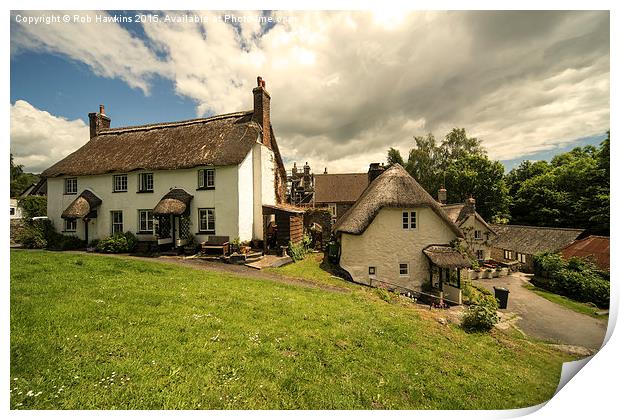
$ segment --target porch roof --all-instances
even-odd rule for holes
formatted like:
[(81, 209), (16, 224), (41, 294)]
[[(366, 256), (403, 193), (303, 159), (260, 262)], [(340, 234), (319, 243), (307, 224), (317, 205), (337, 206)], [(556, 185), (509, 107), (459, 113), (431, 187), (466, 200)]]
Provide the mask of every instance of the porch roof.
[(193, 197), (183, 189), (175, 188), (177, 189), (172, 189), (166, 194), (162, 198), (158, 203), (153, 210), (153, 215), (181, 215), (185, 213)]
[(102, 200), (89, 190), (85, 190), (62, 212), (61, 217), (65, 219), (72, 219), (83, 218), (90, 214), (97, 207), (102, 203)]
[(470, 261), (458, 251), (451, 247), (446, 245), (432, 245), (427, 247), (423, 250), (424, 254), (428, 257), (433, 264), (442, 268), (466, 268), (471, 267)]

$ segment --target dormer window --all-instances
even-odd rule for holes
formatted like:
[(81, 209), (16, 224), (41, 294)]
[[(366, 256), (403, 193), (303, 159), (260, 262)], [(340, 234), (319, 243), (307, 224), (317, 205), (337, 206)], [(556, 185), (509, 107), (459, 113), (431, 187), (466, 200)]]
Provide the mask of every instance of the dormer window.
[(475, 230), (474, 233), (474, 238), (477, 240), (482, 240), (482, 232), (479, 230)]
[(202, 169), (198, 171), (198, 189), (215, 189), (215, 169), (211, 168), (207, 169)]

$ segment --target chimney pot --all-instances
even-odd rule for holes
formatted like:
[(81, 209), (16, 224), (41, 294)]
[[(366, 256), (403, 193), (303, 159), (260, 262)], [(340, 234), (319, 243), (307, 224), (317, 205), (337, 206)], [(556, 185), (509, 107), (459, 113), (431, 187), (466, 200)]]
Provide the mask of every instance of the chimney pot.
[(99, 112), (101, 115), (105, 115), (105, 109), (103, 104), (102, 103), (99, 107)]
[(99, 105), (99, 113), (88, 113), (89, 121), (90, 135), (90, 139), (95, 137), (104, 129), (109, 129), (111, 121), (109, 117), (105, 115), (104, 105)]
[(262, 82), (262, 78), (261, 76), (257, 76), (257, 86), (260, 87), (262, 86), (263, 80)]
[(271, 135), (270, 112), (270, 96), (264, 87), (265, 87), (265, 83), (261, 76), (257, 76), (257, 87), (253, 88), (254, 106), (252, 119), (260, 125), (262, 130), (262, 143), (271, 149)]

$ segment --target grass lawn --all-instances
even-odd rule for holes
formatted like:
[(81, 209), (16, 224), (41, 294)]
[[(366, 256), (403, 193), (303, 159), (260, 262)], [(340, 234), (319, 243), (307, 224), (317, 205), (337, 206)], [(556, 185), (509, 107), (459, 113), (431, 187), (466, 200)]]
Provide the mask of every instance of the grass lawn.
[(12, 409), (242, 409), (455, 408), (514, 408), (538, 404), (550, 398), (557, 386), (562, 362), (570, 358), (548, 347), (498, 332), (485, 335), (469, 335), (456, 326), (439, 324), (428, 310), (384, 302), (372, 293), (330, 291), (152, 262), (93, 255), (18, 250), (11, 252), (10, 316), (11, 320), (10, 405)]
[(534, 292), (540, 296), (550, 301), (563, 306), (571, 310), (585, 314), (595, 318), (603, 319), (607, 319), (609, 315), (598, 315), (595, 313), (601, 310), (597, 307), (573, 300), (567, 297), (556, 294), (529, 284), (525, 284), (522, 286)]

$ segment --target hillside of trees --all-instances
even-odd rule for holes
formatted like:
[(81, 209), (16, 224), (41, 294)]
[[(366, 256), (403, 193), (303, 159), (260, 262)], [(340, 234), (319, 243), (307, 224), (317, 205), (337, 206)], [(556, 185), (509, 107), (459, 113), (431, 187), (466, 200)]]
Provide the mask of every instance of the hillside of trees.
[(36, 184), (39, 180), (39, 176), (36, 174), (25, 172), (23, 170), (23, 165), (15, 164), (14, 159), (12, 154), (10, 154), (10, 196), (15, 197), (19, 196), (26, 188), (33, 184)]
[(398, 149), (390, 148), (387, 155), (388, 164), (400, 163), (434, 198), (442, 184), (446, 187), (448, 194), (448, 203), (462, 202), (471, 195), (475, 198), (477, 211), (487, 220), (496, 223), (507, 223), (540, 226), (585, 228), (592, 234), (609, 235), (610, 211), (610, 137), (607, 131), (607, 138), (598, 146), (577, 147), (568, 152), (556, 155), (551, 161), (525, 161), (505, 175), (503, 163), (489, 159), (479, 139), (467, 136), (464, 128), (454, 128), (440, 142), (430, 133), (425, 136), (414, 136), (414, 143), (405, 160)]

